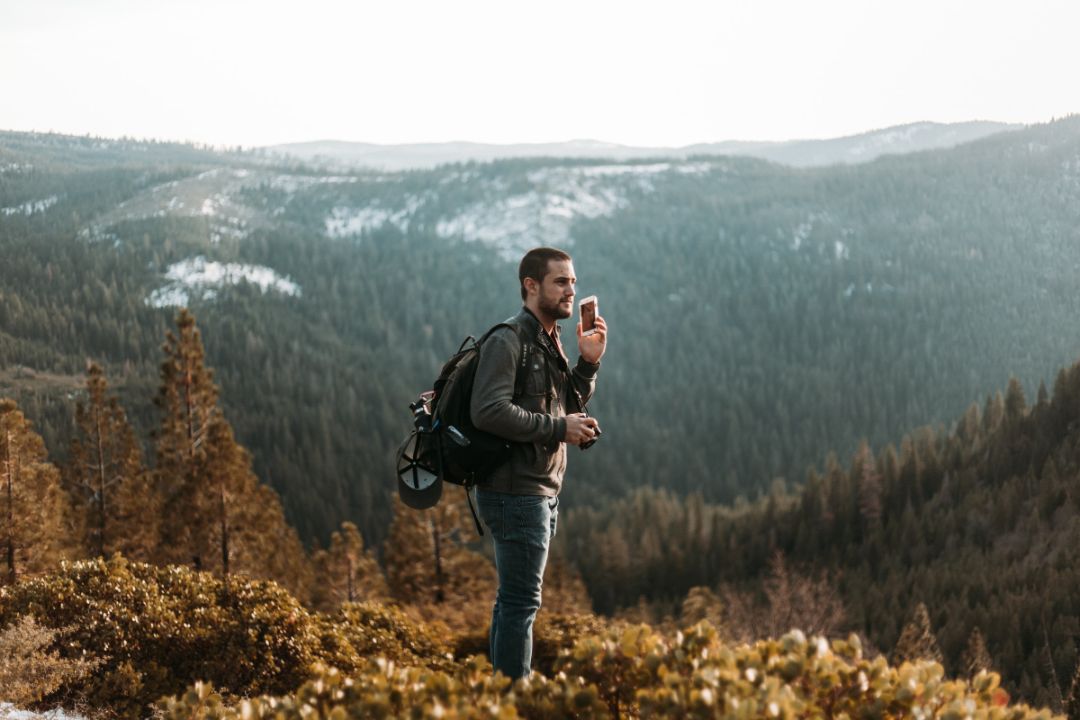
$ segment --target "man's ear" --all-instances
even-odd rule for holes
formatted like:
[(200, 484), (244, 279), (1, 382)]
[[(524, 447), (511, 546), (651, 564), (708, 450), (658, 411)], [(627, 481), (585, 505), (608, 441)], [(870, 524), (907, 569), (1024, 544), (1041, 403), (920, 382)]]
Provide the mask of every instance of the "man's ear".
[(527, 296), (531, 295), (535, 292), (538, 292), (539, 287), (539, 283), (535, 279), (530, 277), (526, 277), (523, 281)]

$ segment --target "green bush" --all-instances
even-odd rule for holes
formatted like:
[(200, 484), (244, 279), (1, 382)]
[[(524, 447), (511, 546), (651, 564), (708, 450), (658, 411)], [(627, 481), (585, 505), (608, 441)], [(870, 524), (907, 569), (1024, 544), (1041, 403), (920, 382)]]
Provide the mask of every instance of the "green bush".
[(447, 666), (453, 657), (445, 633), (413, 620), (399, 607), (372, 602), (344, 603), (335, 615), (317, 615), (316, 622), (319, 644), (319, 656), (322, 663), (336, 668), (348, 674), (366, 665), (370, 658), (379, 657), (399, 663), (437, 668)]
[(605, 619), (594, 615), (546, 615), (542, 612), (537, 619), (534, 634), (533, 669), (550, 677), (555, 675), (558, 671), (559, 658), (573, 649), (581, 639), (603, 633), (615, 628), (622, 627), (622, 623)]
[(512, 685), (503, 675), (493, 675), (491, 666), (480, 657), (472, 657), (460, 664), (453, 673), (421, 667), (406, 667), (381, 659), (368, 661), (357, 674), (349, 678), (334, 669), (319, 668), (318, 676), (289, 696), (253, 698), (230, 706), (208, 684), (198, 684), (179, 697), (169, 697), (158, 704), (163, 720), (311, 720), (317, 718), (380, 720), (391, 718), (537, 718), (606, 718), (606, 710), (594, 688), (585, 687), (564, 678), (549, 680), (541, 676)]
[(768, 717), (911, 717), (1033, 719), (1051, 715), (1011, 705), (995, 674), (982, 673), (969, 682), (946, 680), (939, 663), (921, 662), (889, 666), (884, 658), (866, 659), (857, 638), (831, 643), (794, 632), (782, 638), (737, 646), (723, 643), (708, 622), (675, 634), (661, 634), (646, 625), (616, 625), (588, 617), (546, 617), (537, 624), (536, 666), (551, 670), (512, 684), (478, 656), (455, 662), (447, 633), (409, 618), (402, 609), (370, 603), (345, 605), (335, 617), (309, 613), (276, 584), (233, 579), (228, 587), (212, 576), (182, 568), (130, 564), (119, 558), (65, 565), (56, 574), (0, 589), (0, 628), (30, 625), (29, 617), (50, 632), (16, 644), (48, 657), (99, 663), (91, 675), (66, 677), (56, 692), (113, 715), (142, 718), (158, 697), (187, 692), (159, 703), (158, 710), (170, 718), (287, 718), (496, 717), (500, 718), (627, 717), (660, 718)]
[(646, 626), (611, 628), (601, 634), (581, 638), (559, 658), (560, 670), (551, 680), (539, 674), (512, 685), (481, 658), (473, 657), (449, 671), (403, 666), (386, 660), (370, 661), (349, 677), (327, 668), (295, 693), (278, 698), (261, 697), (230, 706), (205, 685), (194, 687), (183, 696), (166, 699), (158, 707), (168, 720), (225, 720), (406, 717), (497, 718), (639, 717), (644, 718), (963, 718), (1003, 720), (1050, 719), (1050, 712), (1011, 705), (995, 674), (982, 673), (970, 682), (946, 680), (940, 665), (932, 662), (905, 663), (893, 669), (883, 657), (864, 659), (857, 638), (830, 643), (822, 638), (808, 639), (797, 631), (778, 639), (737, 646), (723, 644), (712, 627), (705, 622), (673, 636), (661, 636)]
[(560, 662), (561, 673), (595, 683), (612, 716), (631, 714), (646, 718), (704, 718), (737, 717), (786, 718), (806, 717), (961, 718), (1011, 718), (1015, 720), (1052, 717), (1048, 711), (1035, 711), (1023, 705), (1007, 707), (1009, 699), (996, 674), (982, 673), (970, 682), (945, 680), (942, 665), (932, 662), (903, 663), (898, 669), (889, 666), (884, 658), (865, 659), (857, 636), (831, 643), (820, 637), (808, 640), (800, 631), (749, 645), (731, 646), (721, 642), (713, 626), (703, 622), (670, 638), (661, 637), (645, 625), (583, 639)]
[(316, 662), (352, 673), (366, 667), (372, 657), (381, 657), (404, 665), (443, 668), (452, 666), (448, 633), (415, 621), (399, 608), (369, 602), (344, 605), (332, 616), (308, 612), (282, 588), (271, 582), (232, 578), (227, 588), (220, 579), (182, 567), (159, 567), (128, 562), (119, 556), (107, 562), (99, 560), (63, 565), (59, 572), (0, 590), (0, 628), (19, 618), (35, 618), (42, 627), (54, 629), (52, 649), (66, 659), (94, 658), (100, 665), (90, 677), (67, 677), (55, 691), (124, 717), (141, 717), (157, 698), (177, 693), (199, 680), (209, 682), (228, 696), (290, 693), (309, 679)]
[(248, 694), (291, 692), (308, 678), (319, 648), (310, 614), (284, 590), (272, 582), (232, 579), (227, 590), (220, 579), (180, 567), (158, 567), (127, 562), (117, 557), (109, 562), (98, 560), (63, 565), (58, 573), (0, 589), (0, 627), (30, 615), (42, 626), (58, 630), (54, 646), (64, 658), (95, 658), (102, 664), (91, 676), (64, 687), (92, 706), (106, 708), (122, 716), (142, 716), (146, 708), (162, 695), (176, 693), (197, 680), (208, 680), (229, 693)]
[[(622, 626), (620, 623), (594, 615), (548, 613), (542, 610), (537, 617), (533, 631), (534, 642), (532, 664), (534, 670), (550, 677), (556, 673), (556, 664), (561, 654), (572, 649), (580, 638), (601, 633), (612, 627)], [(483, 632), (459, 634), (453, 640), (453, 656), (458, 657), (467, 657), (471, 655), (488, 655), (489, 647), (488, 637), (489, 628), (485, 628)]]

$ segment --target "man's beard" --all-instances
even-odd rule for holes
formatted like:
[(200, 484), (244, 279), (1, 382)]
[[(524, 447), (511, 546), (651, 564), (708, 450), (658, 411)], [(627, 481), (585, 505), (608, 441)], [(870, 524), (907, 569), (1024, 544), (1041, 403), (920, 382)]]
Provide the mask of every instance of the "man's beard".
[(571, 302), (566, 308), (557, 301), (550, 304), (542, 300), (539, 305), (540, 310), (551, 317), (558, 320), (565, 319), (571, 317), (573, 310), (573, 306)]

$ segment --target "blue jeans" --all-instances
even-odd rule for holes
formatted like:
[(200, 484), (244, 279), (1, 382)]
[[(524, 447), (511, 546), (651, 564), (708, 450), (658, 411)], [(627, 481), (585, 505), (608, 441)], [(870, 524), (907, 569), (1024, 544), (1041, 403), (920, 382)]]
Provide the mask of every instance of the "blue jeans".
[(477, 499), (480, 516), (493, 537), (499, 585), (493, 610), (489, 641), (490, 657), (495, 670), (515, 679), (529, 675), (531, 668), (533, 623), (541, 604), (542, 582), (551, 540), (556, 534), (558, 498), (529, 495), (514, 495), (478, 488)]

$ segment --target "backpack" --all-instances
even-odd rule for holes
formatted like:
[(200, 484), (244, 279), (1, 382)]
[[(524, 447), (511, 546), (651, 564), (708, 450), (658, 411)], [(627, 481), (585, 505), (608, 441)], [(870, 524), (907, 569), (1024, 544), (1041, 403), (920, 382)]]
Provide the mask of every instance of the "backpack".
[(512, 448), (511, 441), (478, 429), (472, 423), (470, 408), (474, 381), (481, 347), (494, 331), (503, 327), (512, 327), (522, 346), (521, 359), (516, 370), (513, 399), (523, 396), (526, 365), (531, 344), (522, 330), (515, 324), (504, 322), (491, 327), (478, 341), (471, 335), (464, 340), (455, 354), (445, 362), (430, 391), (423, 392), (411, 406), (415, 426), (398, 451), (399, 494), (406, 505), (418, 509), (433, 507), (440, 499), (443, 482), (464, 486), (479, 535), (484, 534), (471, 498), (471, 489), (482, 482), (496, 469), (509, 461)]

